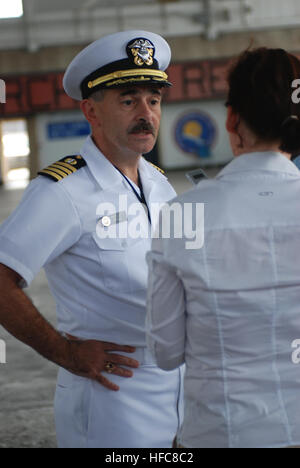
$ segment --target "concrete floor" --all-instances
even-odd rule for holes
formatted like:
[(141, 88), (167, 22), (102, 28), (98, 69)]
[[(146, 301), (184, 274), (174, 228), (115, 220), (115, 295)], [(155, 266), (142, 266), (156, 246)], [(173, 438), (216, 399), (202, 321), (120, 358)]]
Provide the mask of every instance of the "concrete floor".
[[(10, 335), (0, 326), (0, 340), (4, 340), (6, 344), (6, 364), (0, 364), (0, 448), (55, 448), (56, 444), (53, 413), (53, 404), (57, 367), (43, 358)], [(55, 312), (55, 304), (49, 292), (45, 275), (43, 271), (35, 279), (32, 285), (26, 291), (35, 305), (49, 322), (55, 326), (56, 321)], [(0, 187), (0, 224), (10, 214), (17, 205), (21, 198), (23, 190), (9, 190), (4, 187)], [(192, 187), (182, 172), (174, 172), (168, 175), (170, 181), (179, 194)], [(219, 169), (206, 170), (209, 176), (214, 176)]]

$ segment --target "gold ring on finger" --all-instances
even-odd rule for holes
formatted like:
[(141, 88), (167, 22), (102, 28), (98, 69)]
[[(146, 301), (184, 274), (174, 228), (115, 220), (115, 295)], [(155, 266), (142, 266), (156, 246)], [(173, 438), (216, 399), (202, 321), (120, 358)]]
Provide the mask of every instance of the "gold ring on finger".
[(116, 367), (113, 363), (108, 361), (105, 365), (104, 367), (107, 373), (108, 372), (109, 374), (113, 373), (113, 372), (116, 368)]

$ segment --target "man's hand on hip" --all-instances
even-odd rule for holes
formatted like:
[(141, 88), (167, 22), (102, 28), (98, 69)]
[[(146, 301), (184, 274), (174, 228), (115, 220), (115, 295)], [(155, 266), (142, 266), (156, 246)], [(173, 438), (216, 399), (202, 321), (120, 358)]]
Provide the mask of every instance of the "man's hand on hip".
[(126, 356), (119, 354), (115, 354), (116, 351), (127, 353), (131, 353), (135, 352), (135, 347), (119, 345), (112, 343), (93, 340), (82, 340), (67, 334), (66, 335), (69, 341), (69, 345), (71, 360), (71, 366), (66, 369), (77, 375), (95, 380), (110, 390), (117, 391), (121, 388), (102, 375), (103, 372), (120, 376), (125, 378), (129, 378), (133, 376), (133, 371), (126, 369), (123, 366), (135, 368), (139, 368), (139, 362)]

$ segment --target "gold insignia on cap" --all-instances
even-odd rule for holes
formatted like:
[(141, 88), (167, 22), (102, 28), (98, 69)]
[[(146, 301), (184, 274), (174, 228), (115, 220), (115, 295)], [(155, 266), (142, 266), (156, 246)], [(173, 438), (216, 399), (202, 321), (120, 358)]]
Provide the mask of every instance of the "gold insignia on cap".
[(138, 66), (142, 66), (145, 64), (149, 66), (153, 65), (153, 57), (155, 49), (154, 46), (149, 40), (140, 38), (142, 39), (136, 39), (133, 43), (133, 44), (128, 45), (128, 48), (131, 52), (134, 58), (134, 63)]

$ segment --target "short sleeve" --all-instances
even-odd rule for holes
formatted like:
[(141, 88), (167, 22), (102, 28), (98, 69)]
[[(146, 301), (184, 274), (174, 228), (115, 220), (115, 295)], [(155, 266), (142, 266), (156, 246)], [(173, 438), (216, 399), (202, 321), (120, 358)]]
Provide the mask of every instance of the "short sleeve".
[(0, 262), (17, 272), (23, 279), (22, 286), (28, 286), (36, 275), (41, 269), (76, 243), (81, 234), (81, 225), (79, 215), (69, 195), (61, 185), (38, 176), (27, 188), (20, 204), (12, 214), (0, 227)]

